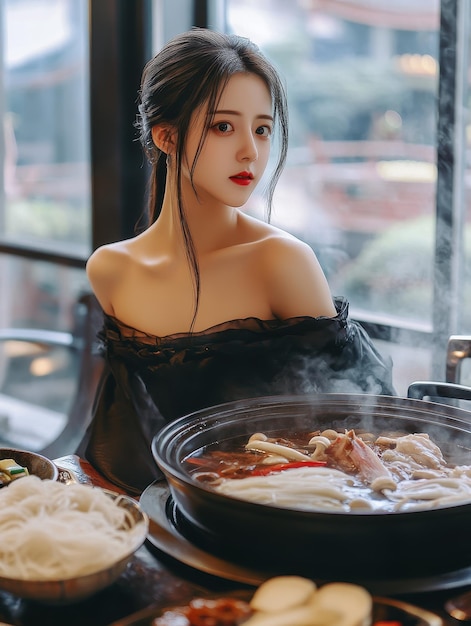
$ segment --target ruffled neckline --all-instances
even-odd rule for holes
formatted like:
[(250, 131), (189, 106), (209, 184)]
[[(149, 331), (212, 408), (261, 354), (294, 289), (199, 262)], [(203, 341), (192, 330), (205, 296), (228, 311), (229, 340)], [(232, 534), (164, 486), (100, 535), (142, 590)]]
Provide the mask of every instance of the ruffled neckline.
[(261, 319), (256, 317), (238, 318), (215, 324), (205, 329), (193, 332), (181, 332), (160, 336), (136, 328), (124, 322), (115, 316), (104, 313), (105, 329), (118, 334), (120, 339), (135, 340), (143, 342), (166, 343), (190, 338), (194, 341), (205, 339), (229, 332), (238, 331), (245, 331), (259, 333), (274, 331), (306, 323), (329, 323), (345, 320), (348, 314), (348, 303), (344, 298), (338, 297), (334, 301), (337, 311), (337, 315), (333, 317), (321, 316), (317, 317), (307, 316), (299, 316), (283, 319), (276, 318), (268, 320)]

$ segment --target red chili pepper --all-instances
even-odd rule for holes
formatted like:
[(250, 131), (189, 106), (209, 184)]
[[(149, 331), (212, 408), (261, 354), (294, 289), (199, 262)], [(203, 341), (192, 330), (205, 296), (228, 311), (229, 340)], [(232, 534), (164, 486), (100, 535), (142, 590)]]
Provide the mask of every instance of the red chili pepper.
[(260, 476), (267, 475), (274, 472), (278, 472), (290, 469), (306, 467), (315, 467), (326, 466), (326, 461), (294, 461), (293, 462), (281, 463), (272, 465), (268, 465), (264, 467), (258, 467), (249, 474), (252, 476)]
[(195, 465), (199, 466), (203, 466), (208, 464), (208, 460), (203, 458), (195, 457), (190, 457), (185, 460), (186, 463)]

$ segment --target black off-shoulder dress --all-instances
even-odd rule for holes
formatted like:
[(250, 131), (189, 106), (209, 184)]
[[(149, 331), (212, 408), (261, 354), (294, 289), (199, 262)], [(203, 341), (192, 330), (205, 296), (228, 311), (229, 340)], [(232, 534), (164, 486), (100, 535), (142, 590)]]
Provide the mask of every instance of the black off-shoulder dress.
[(190, 335), (186, 333), (157, 337), (129, 327), (113, 317), (105, 315), (103, 328), (99, 335), (106, 365), (96, 399), (92, 421), (77, 452), (83, 456), (113, 483), (135, 493), (139, 493), (161, 474), (152, 457), (150, 446), (152, 439), (166, 423), (196, 410), (235, 400), (269, 395), (315, 393), (365, 393), (394, 395), (391, 360), (382, 358), (363, 328), (348, 317), (348, 302), (342, 298), (335, 298), (337, 315), (333, 317), (297, 317), (284, 320), (263, 320), (251, 318), (228, 321)]

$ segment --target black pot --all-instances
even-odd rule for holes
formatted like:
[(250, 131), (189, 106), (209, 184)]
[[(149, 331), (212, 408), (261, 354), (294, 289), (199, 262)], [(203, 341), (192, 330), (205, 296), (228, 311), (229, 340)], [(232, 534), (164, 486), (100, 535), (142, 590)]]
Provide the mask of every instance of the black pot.
[(319, 579), (335, 577), (347, 580), (419, 576), (455, 571), (471, 565), (471, 503), (432, 510), (386, 513), (308, 512), (246, 502), (220, 494), (194, 479), (185, 471), (183, 461), (195, 452), (215, 442), (245, 442), (252, 433), (261, 431), (270, 436), (289, 431), (306, 432), (324, 428), (366, 430), (377, 434), (394, 431), (402, 433), (426, 432), (440, 448), (448, 461), (459, 464), (471, 464), (471, 412), (440, 404), (395, 397), (352, 394), (320, 394), (309, 396), (277, 396), (233, 402), (197, 412), (169, 424), (152, 441), (152, 452), (157, 463), (166, 476), (177, 511), (180, 525), (190, 539), (212, 553), (248, 565), (274, 568), (280, 573), (295, 573)]

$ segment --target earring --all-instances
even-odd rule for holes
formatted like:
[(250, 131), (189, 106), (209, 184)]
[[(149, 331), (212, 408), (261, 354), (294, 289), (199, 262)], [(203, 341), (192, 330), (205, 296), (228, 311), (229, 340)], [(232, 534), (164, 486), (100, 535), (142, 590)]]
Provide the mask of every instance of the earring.
[(167, 153), (166, 158), (166, 163), (167, 169), (170, 165), (170, 155), (171, 154)]

